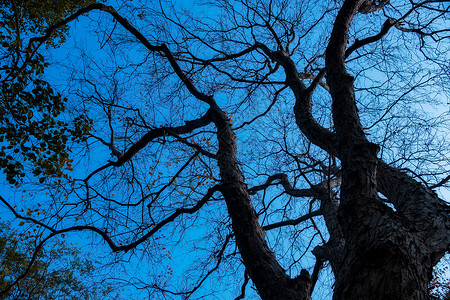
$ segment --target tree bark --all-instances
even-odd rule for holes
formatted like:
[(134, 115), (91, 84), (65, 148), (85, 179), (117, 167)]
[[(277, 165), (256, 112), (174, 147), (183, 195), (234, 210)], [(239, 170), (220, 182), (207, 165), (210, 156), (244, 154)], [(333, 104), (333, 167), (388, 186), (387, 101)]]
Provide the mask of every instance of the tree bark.
[[(287, 56), (271, 54), (285, 67), (286, 81), (296, 96), (296, 104), (294, 110), (298, 126), (308, 139), (329, 153), (338, 157), (342, 165), (342, 181), (339, 205), (336, 212), (335, 206), (322, 206), (328, 227), (332, 229), (329, 244), (315, 252), (325, 256), (330, 262), (336, 278), (334, 296), (335, 300), (350, 299), (428, 299), (427, 287), (431, 277), (433, 267), (450, 247), (450, 229), (449, 206), (434, 193), (422, 184), (417, 182), (406, 174), (386, 164), (377, 158), (378, 146), (371, 143), (366, 138), (359, 119), (354, 92), (353, 79), (347, 72), (345, 66), (346, 48), (348, 41), (348, 31), (353, 18), (359, 12), (363, 4), (367, 5), (367, 1), (355, 0), (347, 0), (343, 5), (337, 16), (326, 53), (326, 77), (332, 99), (332, 107), (335, 129), (335, 133), (327, 132), (313, 118), (311, 112), (311, 101), (313, 89), (305, 87), (298, 78), (294, 63)], [(387, 206), (378, 196), (379, 192), (386, 196), (393, 205), (395, 210)], [(333, 235), (342, 233), (342, 239)]]
[(371, 144), (367, 143), (349, 151), (350, 154), (342, 159), (343, 180), (341, 191), (341, 201), (338, 211), (338, 216), (344, 236), (345, 244), (342, 261), (335, 263), (336, 277), (334, 299), (426, 299), (428, 294), (427, 287), (430, 280), (433, 263), (425, 242), (415, 225), (402, 214), (394, 211), (383, 203), (377, 196), (377, 180), (378, 161), (375, 154), (378, 149)]
[(258, 217), (250, 199), (249, 192), (238, 164), (235, 138), (231, 124), (224, 112), (219, 107), (214, 106), (213, 121), (216, 125), (219, 144), (217, 156), (222, 182), (221, 191), (225, 199), (229, 214), (231, 218), (235, 239), (245, 266), (262, 299), (267, 300), (306, 300), (310, 299), (310, 291), (311, 281), (309, 273), (304, 269), (297, 278), (290, 278), (278, 262), (274, 254), (269, 248), (265, 240), (263, 228), (259, 224)]
[[(335, 263), (336, 279), (334, 299), (426, 299), (428, 295), (427, 287), (430, 280), (433, 266), (449, 247), (448, 222), (448, 213), (439, 212), (439, 206), (443, 204), (420, 184), (377, 159), (378, 146), (368, 142), (360, 123), (354, 94), (353, 79), (345, 70), (345, 51), (350, 23), (364, 1), (345, 1), (337, 17), (326, 53), (326, 74), (333, 101), (333, 114), (338, 142), (337, 149), (342, 165), (342, 177), (341, 196), (338, 214), (345, 241), (342, 261)], [(397, 211), (392, 210), (377, 197), (380, 190), (391, 199)], [(435, 216), (441, 224), (433, 221)], [(407, 196), (415, 190), (414, 196)]]

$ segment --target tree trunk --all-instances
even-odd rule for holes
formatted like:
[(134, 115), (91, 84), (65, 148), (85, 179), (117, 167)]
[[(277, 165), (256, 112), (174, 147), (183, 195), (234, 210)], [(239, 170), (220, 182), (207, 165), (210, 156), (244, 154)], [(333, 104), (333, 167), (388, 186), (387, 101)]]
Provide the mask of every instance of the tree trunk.
[(290, 278), (278, 262), (274, 254), (269, 248), (265, 240), (263, 228), (260, 226), (257, 214), (252, 204), (247, 187), (237, 161), (237, 152), (234, 133), (230, 122), (220, 107), (214, 106), (213, 121), (217, 128), (217, 134), (219, 142), (219, 149), (217, 155), (222, 182), (221, 191), (224, 197), (232, 223), (233, 230), (238, 248), (244, 264), (262, 299), (267, 300), (309, 300), (311, 281), (309, 273), (303, 269), (297, 278)]
[[(377, 147), (369, 142), (362, 142), (358, 144), (348, 144), (348, 148), (342, 152), (342, 176), (341, 199), (338, 211), (338, 218), (345, 242), (342, 257), (338, 260), (331, 261), (336, 278), (334, 299), (410, 299), (428, 299), (428, 283), (431, 279), (433, 265), (437, 262), (436, 258), (437, 252), (440, 259), (448, 245), (448, 239), (446, 235), (436, 236), (433, 231), (428, 232), (429, 227), (418, 228), (416, 223), (399, 211), (395, 211), (380, 200), (378, 194), (379, 186), (377, 173), (379, 164), (386, 168), (376, 157)], [(406, 189), (414, 190), (415, 181), (404, 181), (404, 186), (395, 188), (399, 190)], [(445, 221), (439, 226), (434, 227), (435, 231), (442, 232), (446, 230)], [(435, 209), (436, 217), (444, 220), (446, 215), (448, 220), (448, 213), (440, 213)], [(438, 240), (431, 242), (426, 240), (427, 237)]]
[[(354, 299), (377, 300), (375, 299), (386, 300), (390, 299), (401, 300), (412, 300), (427, 299), (427, 286), (431, 278), (432, 267), (429, 263), (425, 261), (422, 253), (420, 253), (420, 244), (412, 244), (410, 249), (405, 244), (405, 240), (399, 242), (399, 234), (394, 238), (390, 237), (383, 240), (383, 244), (380, 240), (373, 240), (372, 233), (367, 232), (365, 236), (359, 236), (360, 242), (346, 246), (345, 253), (346, 257), (338, 271), (335, 284), (334, 300)], [(390, 235), (386, 230), (378, 230), (381, 237)], [(360, 243), (362, 241), (370, 239), (372, 244), (365, 245)], [(393, 244), (395, 241), (401, 244)]]

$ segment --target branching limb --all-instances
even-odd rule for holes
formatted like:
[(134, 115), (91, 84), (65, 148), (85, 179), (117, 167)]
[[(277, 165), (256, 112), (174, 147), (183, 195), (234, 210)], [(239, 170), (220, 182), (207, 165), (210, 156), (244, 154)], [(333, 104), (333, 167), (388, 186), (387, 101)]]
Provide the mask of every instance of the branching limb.
[[(263, 185), (257, 186), (254, 187), (249, 189), (249, 193), (252, 194), (256, 194), (257, 191), (264, 190), (271, 185), (280, 184), (281, 184), (288, 195), (295, 197), (314, 197), (315, 193), (312, 189), (297, 189), (293, 188), (288, 179), (287, 175), (283, 173), (281, 173), (277, 174), (271, 175)], [(280, 181), (276, 183), (272, 183), (277, 180), (279, 180)]]
[(350, 56), (354, 51), (364, 46), (377, 41), (381, 39), (385, 36), (386, 36), (390, 29), (394, 26), (395, 26), (396, 22), (390, 19), (387, 19), (384, 23), (379, 33), (373, 36), (366, 38), (362, 40), (358, 40), (358, 38), (350, 47), (349, 46), (345, 52), (345, 56), (346, 58)]
[(327, 82), (330, 87), (331, 94), (333, 102), (332, 107), (333, 113), (333, 117), (336, 133), (339, 137), (340, 142), (347, 143), (347, 148), (349, 143), (360, 143), (366, 141), (366, 137), (359, 119), (358, 111), (356, 105), (353, 82), (353, 77), (348, 74), (345, 66), (346, 50), (348, 42), (348, 34), (351, 23), (359, 8), (367, 1), (361, 0), (350, 0), (344, 2), (336, 18), (327, 48), (325, 54), (325, 62)]
[(198, 119), (192, 121), (188, 121), (185, 125), (177, 127), (163, 127), (150, 129), (143, 137), (126, 151), (117, 161), (112, 163), (112, 165), (116, 166), (121, 166), (130, 159), (143, 148), (149, 143), (153, 140), (157, 138), (166, 136), (169, 134), (177, 135), (191, 132), (196, 129), (208, 125), (211, 121), (211, 112), (209, 109), (205, 114), (205, 115)]
[(292, 226), (300, 224), (300, 223), (317, 216), (323, 215), (323, 211), (321, 210), (316, 210), (318, 211), (313, 211), (296, 219), (292, 219), (278, 222), (271, 224), (263, 226), (263, 229), (267, 231), (268, 230), (269, 230), (286, 226)]
[[(329, 188), (333, 189), (339, 186), (341, 183), (340, 177), (335, 178), (329, 182), (325, 181), (316, 185), (312, 185), (311, 188), (305, 189), (297, 189), (293, 188), (288, 179), (287, 175), (283, 173), (271, 175), (263, 185), (253, 187), (249, 189), (249, 194), (254, 194), (258, 191), (263, 190), (272, 185), (281, 184), (288, 195), (295, 197), (310, 197), (323, 198), (322, 193)], [(277, 179), (280, 182), (274, 183)]]
[(430, 186), (431, 189), (434, 189), (440, 187), (444, 185), (448, 182), (450, 181), (450, 175), (448, 175), (448, 176), (441, 180), (441, 181), (434, 185)]
[(48, 236), (41, 240), (35, 249), (31, 259), (25, 271), (12, 283), (0, 293), (1, 296), (7, 293), (21, 280), (26, 277), (43, 246), (48, 240), (57, 235), (78, 231), (91, 231), (96, 233), (101, 236), (111, 249), (113, 252), (126, 251), (133, 249), (145, 241), (156, 233), (166, 225), (174, 221), (178, 217), (183, 214), (192, 214), (200, 210), (220, 187), (216, 185), (208, 190), (208, 192), (193, 207), (187, 208), (184, 207), (176, 209), (175, 212), (164, 219), (157, 224), (146, 234), (137, 240), (126, 245), (117, 246), (106, 231), (105, 231), (93, 226), (76, 226), (60, 229), (56, 229), (30, 217), (22, 216), (18, 213), (15, 210), (4, 198), (0, 196), (1, 202), (6, 205), (9, 210), (13, 213), (16, 218), (34, 223), (43, 227), (51, 232)]
[(265, 44), (258, 44), (261, 50), (274, 61), (278, 61), (284, 68), (286, 75), (286, 83), (295, 95), (296, 101), (294, 108), (296, 122), (302, 131), (312, 143), (317, 145), (326, 151), (334, 155), (337, 149), (336, 145), (337, 143), (335, 134), (322, 126), (314, 119), (312, 112), (312, 95), (315, 89), (320, 83), (325, 73), (324, 71), (320, 72), (315, 78), (310, 88), (307, 88), (302, 81), (298, 71), (296, 65), (286, 52), (280, 51), (271, 51)]

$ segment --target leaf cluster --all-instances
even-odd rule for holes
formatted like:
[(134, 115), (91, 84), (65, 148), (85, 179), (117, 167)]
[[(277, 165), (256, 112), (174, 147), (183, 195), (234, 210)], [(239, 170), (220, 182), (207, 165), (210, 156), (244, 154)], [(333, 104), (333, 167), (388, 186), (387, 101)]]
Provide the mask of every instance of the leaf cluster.
[[(20, 26), (20, 31), (30, 34), (37, 34), (44, 35), (47, 28), (52, 25), (59, 22), (69, 15), (73, 13), (78, 9), (97, 2), (96, 0), (79, 0), (71, 1), (47, 0), (41, 1), (19, 0), (0, 0), (0, 13), (4, 22), (8, 24), (14, 31), (16, 26)], [(59, 44), (65, 42), (69, 26), (63, 26), (56, 31), (48, 42), (48, 45), (52, 47), (58, 47)]]
[[(59, 241), (54, 244), (52, 248), (39, 253), (37, 258), (30, 270), (27, 277), (20, 281), (20, 283), (0, 299), (14, 299), (23, 298), (35, 300), (42, 299), (93, 299), (103, 293), (103, 297), (109, 294), (113, 288), (109, 285), (104, 285), (92, 291), (85, 278), (91, 278), (95, 270), (93, 263), (89, 260), (81, 256), (79, 250), (63, 241)], [(10, 224), (6, 223), (0, 223), (0, 290), (2, 290), (24, 272), (28, 266), (30, 257), (35, 245), (32, 238), (26, 238), (34, 233), (16, 234), (11, 231)]]
[[(28, 161), (33, 175), (39, 177), (40, 182), (44, 181), (46, 177), (51, 176), (61, 177), (70, 151), (68, 141), (78, 142), (86, 140), (86, 135), (90, 128), (90, 120), (83, 116), (79, 116), (70, 122), (65, 121), (65, 113), (67, 99), (53, 89), (49, 83), (43, 79), (43, 73), (48, 64), (42, 54), (36, 51), (35, 47), (25, 47), (23, 41), (34, 35), (44, 34), (49, 25), (57, 23), (81, 7), (91, 4), (93, 0), (81, 1), (0, 1), (0, 15), (3, 20), (0, 25), (0, 167), (6, 175), (7, 180), (10, 184), (17, 185), (25, 174), (24, 162)], [(57, 29), (47, 42), (47, 46), (56, 47), (65, 40), (67, 33), (67, 27), (62, 27)]]

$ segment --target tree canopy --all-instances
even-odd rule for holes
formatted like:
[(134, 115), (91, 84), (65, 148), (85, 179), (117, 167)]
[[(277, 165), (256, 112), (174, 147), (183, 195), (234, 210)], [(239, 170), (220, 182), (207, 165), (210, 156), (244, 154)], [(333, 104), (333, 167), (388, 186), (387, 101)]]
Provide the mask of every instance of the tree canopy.
[[(36, 240), (37, 249), (58, 235), (79, 232), (97, 238), (98, 251), (114, 252), (110, 261), (138, 262), (138, 269), (117, 277), (140, 291), (143, 298), (172, 299), (325, 299), (399, 299), (427, 299), (431, 294), (433, 268), (450, 249), (448, 192), (450, 187), (449, 106), (449, 7), (447, 1), (427, 0), (422, 1), (350, 0), (340, 1), (226, 0), (185, 3), (162, 1), (122, 1), (101, 3), (81, 2), (67, 9), (43, 15), (46, 21), (24, 26), (31, 34), (24, 51), (27, 68), (18, 68), (16, 79), (32, 71), (34, 59), (51, 63), (47, 69), (58, 68), (61, 78), (46, 82), (42, 68), (37, 79), (16, 93), (5, 79), (8, 97), (2, 102), (23, 101), (23, 112), (10, 109), (2, 120), (3, 166), (12, 187), (0, 197), (8, 211), (24, 222), (40, 226), (43, 235)], [(6, 149), (31, 160), (30, 170), (39, 177), (19, 180), (11, 168), (23, 170)], [(82, 46), (83, 38), (66, 45), (55, 37), (77, 21), (76, 33), (91, 39)], [(40, 121), (35, 125), (44, 132), (36, 134), (31, 128), (35, 101), (41, 106)], [(67, 53), (65, 64), (57, 64), (45, 53)], [(32, 135), (31, 141), (18, 132), (22, 123)], [(37, 48), (44, 45), (59, 45), (58, 50)], [(18, 20), (36, 13), (33, 7), (29, 14), (22, 14)], [(50, 121), (63, 116), (65, 121)]]
[[(38, 50), (44, 43), (48, 47), (57, 47), (65, 40), (68, 28), (64, 19), (82, 7), (95, 2), (90, 0), (74, 1), (27, 1), (1, 0), (0, 5), (0, 55), (1, 59), (0, 80), (1, 87), (0, 102), (0, 143), (2, 143), (0, 153), (0, 167), (6, 175), (8, 182), (15, 185), (29, 172), (40, 178), (41, 182), (48, 176), (63, 176), (63, 170), (68, 158), (67, 140), (82, 140), (89, 127), (90, 121), (83, 116), (78, 116), (69, 125), (61, 115), (65, 111), (67, 99), (53, 89), (49, 83), (42, 76), (48, 64)], [(41, 38), (37, 37), (38, 33), (45, 36)]]
[[(79, 250), (74, 246), (70, 246), (63, 240), (56, 240), (51, 248), (39, 252), (35, 261), (28, 272), (27, 276), (20, 280), (18, 284), (6, 294), (1, 296), (0, 299), (26, 299), (35, 300), (44, 299), (48, 300), (65, 299), (105, 299), (113, 295), (114, 287), (108, 284), (104, 285), (97, 284), (91, 287), (93, 281), (85, 280), (94, 275), (94, 266), (92, 261), (82, 257)], [(25, 234), (16, 234), (11, 231), (10, 224), (6, 223), (0, 223), (0, 286), (2, 290), (24, 273), (28, 266), (30, 254), (34, 249), (34, 236), (36, 229)]]

